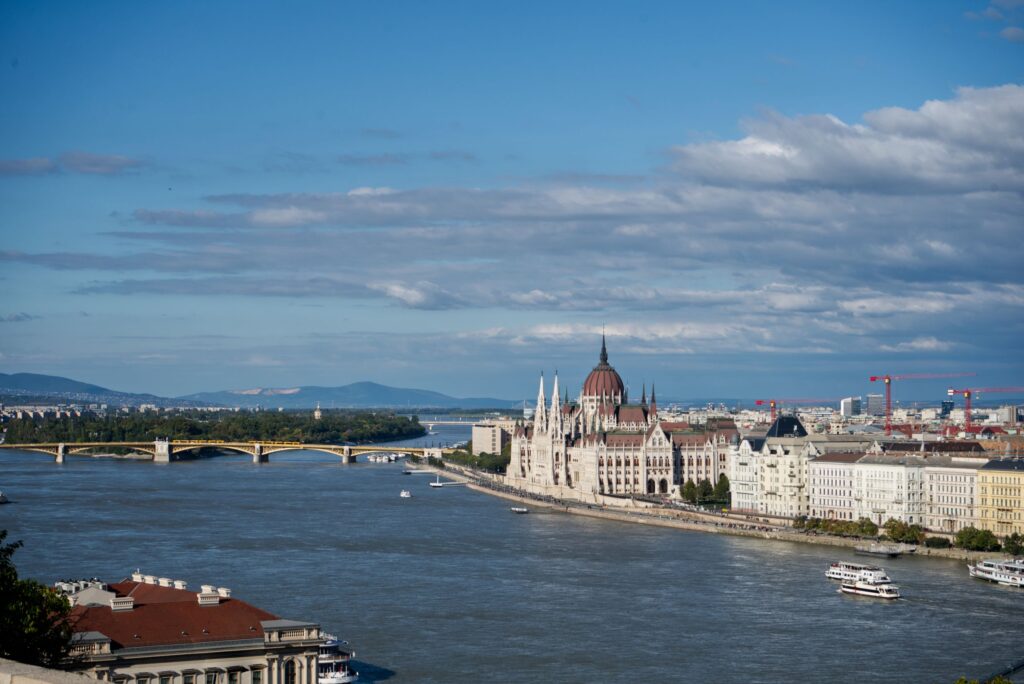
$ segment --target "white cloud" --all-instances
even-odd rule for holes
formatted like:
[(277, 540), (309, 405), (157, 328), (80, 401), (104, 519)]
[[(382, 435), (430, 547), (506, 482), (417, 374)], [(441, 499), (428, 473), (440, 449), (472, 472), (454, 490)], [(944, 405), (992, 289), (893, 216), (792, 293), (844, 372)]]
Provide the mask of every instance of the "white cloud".
[(895, 345), (882, 345), (881, 350), (891, 352), (932, 352), (947, 351), (953, 347), (952, 343), (929, 336), (930, 337), (920, 337), (909, 341), (901, 342)]

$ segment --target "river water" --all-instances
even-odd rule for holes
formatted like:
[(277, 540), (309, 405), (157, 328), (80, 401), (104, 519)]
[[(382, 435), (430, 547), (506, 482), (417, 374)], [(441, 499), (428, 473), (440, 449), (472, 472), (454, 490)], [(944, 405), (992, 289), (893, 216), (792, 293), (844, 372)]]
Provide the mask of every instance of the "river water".
[[(248, 457), (223, 457), (166, 464), (72, 457), (61, 467), (43, 455), (0, 451), (0, 486), (14, 502), (0, 507), (0, 525), (26, 544), (14, 557), (21, 574), (49, 583), (70, 576), (119, 580), (137, 568), (151, 574), (231, 587), (235, 596), (287, 618), (313, 620), (352, 643), (363, 681), (418, 682), (952, 682), (961, 675), (981, 676), (1024, 656), (1024, 593), (969, 579), (963, 562), (905, 557), (883, 563), (906, 598), (892, 603), (841, 595), (823, 573), (830, 560), (856, 558), (842, 549), (705, 534), (592, 519), (538, 510), (529, 515), (511, 515), (506, 501), (460, 487), (430, 488), (425, 475), (402, 475), (402, 463), (341, 465), (336, 457), (311, 451), (273, 455), (269, 464), (253, 465)], [(418, 443), (466, 440), (469, 429), (440, 427)], [(411, 489), (413, 499), (399, 498), (401, 488)]]

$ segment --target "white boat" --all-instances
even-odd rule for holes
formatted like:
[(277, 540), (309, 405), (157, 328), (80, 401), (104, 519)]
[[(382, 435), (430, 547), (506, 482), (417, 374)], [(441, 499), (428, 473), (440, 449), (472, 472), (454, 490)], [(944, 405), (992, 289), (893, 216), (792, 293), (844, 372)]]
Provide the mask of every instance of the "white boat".
[(443, 487), (444, 485), (445, 484), (440, 481), (440, 478), (438, 474), (434, 482), (428, 482), (429, 486), (437, 488)]
[(843, 582), (840, 591), (844, 593), (886, 599), (897, 599), (901, 597), (898, 588), (894, 585), (888, 583), (882, 584), (876, 584), (867, 582), (858, 581), (854, 582)]
[(892, 582), (884, 569), (876, 566), (847, 562), (833, 562), (826, 571), (826, 578), (848, 582), (855, 582), (860, 581), (875, 584), (887, 584)]
[(412, 496), (411, 492), (409, 490), (403, 489), (400, 493), (400, 497), (403, 498), (411, 498)]
[(859, 545), (854, 547), (856, 553), (862, 555), (867, 555), (889, 557), (896, 557), (914, 549), (898, 544), (888, 544), (874, 543), (869, 545)]
[(1, 491), (0, 492), (0, 504), (4, 504), (9, 502), (9, 500), (7, 496)]
[(510, 507), (510, 511), (517, 514), (525, 514), (529, 513), (529, 509), (525, 507), (513, 506)]
[(1015, 587), (1024, 588), (1024, 559), (1007, 558), (1002, 560), (983, 560), (974, 565), (968, 565), (969, 573), (971, 577), (983, 579), (1003, 585)]
[(348, 643), (340, 641), (335, 636), (325, 633), (321, 636), (326, 640), (319, 646), (318, 665), (318, 684), (349, 684), (357, 681), (359, 674), (351, 668), (350, 661), (354, 652), (346, 651), (341, 647)]

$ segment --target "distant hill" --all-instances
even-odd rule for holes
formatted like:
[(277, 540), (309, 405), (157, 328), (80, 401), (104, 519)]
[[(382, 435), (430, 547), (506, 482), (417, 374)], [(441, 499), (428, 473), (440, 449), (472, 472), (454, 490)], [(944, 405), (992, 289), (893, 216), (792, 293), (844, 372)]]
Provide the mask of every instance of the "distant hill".
[(0, 373), (0, 396), (5, 396), (9, 402), (21, 400), (36, 402), (43, 400), (85, 403), (104, 403), (118, 405), (156, 404), (161, 406), (174, 404), (179, 406), (181, 402), (147, 394), (125, 393), (59, 376), (29, 373), (20, 373), (8, 374)]
[(391, 387), (372, 382), (358, 382), (338, 387), (306, 386), (290, 388), (261, 388), (197, 393), (184, 396), (179, 399), (221, 406), (284, 408), (311, 408), (319, 403), (324, 408), (368, 408), (372, 407), (391, 408), (509, 408), (519, 402), (493, 398), (458, 398), (429, 390)]

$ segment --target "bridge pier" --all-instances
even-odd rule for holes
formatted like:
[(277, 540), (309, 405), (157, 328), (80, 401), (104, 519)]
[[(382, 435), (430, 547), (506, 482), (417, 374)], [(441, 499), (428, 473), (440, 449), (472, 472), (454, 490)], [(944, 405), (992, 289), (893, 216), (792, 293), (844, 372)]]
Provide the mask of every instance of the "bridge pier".
[(65, 462), (66, 452), (66, 446), (63, 442), (58, 445), (57, 452), (55, 458), (55, 462), (58, 464), (62, 464)]
[(269, 455), (264, 453), (262, 445), (258, 443), (254, 444), (254, 449), (252, 457), (252, 461), (254, 464), (267, 463), (269, 460)]
[(356, 456), (352, 452), (351, 447), (345, 446), (342, 451), (342, 455), (341, 456), (343, 464), (350, 464), (356, 462)]
[(154, 444), (155, 448), (153, 462), (158, 463), (169, 463), (172, 459), (173, 453), (171, 445), (169, 440), (156, 440)]

